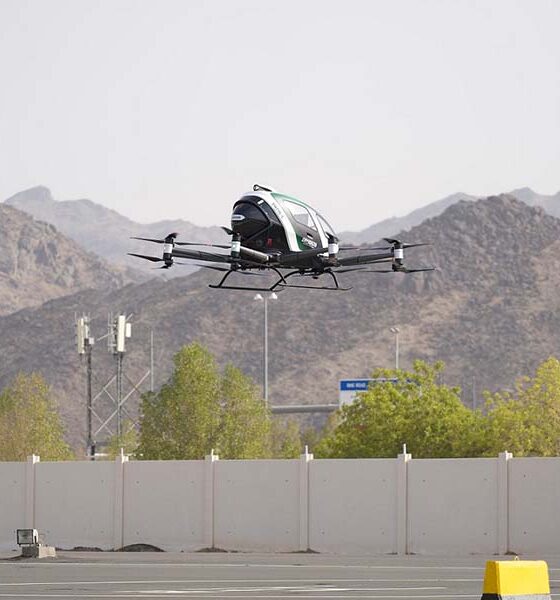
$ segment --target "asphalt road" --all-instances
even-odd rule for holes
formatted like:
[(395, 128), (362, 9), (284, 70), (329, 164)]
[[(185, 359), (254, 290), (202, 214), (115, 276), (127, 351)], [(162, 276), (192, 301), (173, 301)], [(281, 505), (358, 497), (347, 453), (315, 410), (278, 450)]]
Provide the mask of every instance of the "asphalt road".
[[(444, 558), (411, 556), (351, 557), (311, 554), (279, 554), (204, 553), (182, 554), (160, 553), (93, 553), (59, 552), (57, 559), (31, 560), (0, 559), (0, 598), (20, 599), (101, 599), (238, 598), (311, 598), (315, 599), (342, 598), (427, 599), (480, 598), (485, 564), (487, 557)], [(540, 557), (548, 561), (553, 598), (560, 598), (560, 557)]]

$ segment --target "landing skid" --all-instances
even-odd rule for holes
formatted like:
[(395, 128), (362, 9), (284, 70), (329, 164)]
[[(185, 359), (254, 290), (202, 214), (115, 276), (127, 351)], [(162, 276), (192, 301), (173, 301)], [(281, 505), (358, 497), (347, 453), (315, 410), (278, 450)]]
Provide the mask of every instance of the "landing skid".
[(237, 286), (225, 285), (226, 281), (232, 273), (236, 272), (235, 269), (229, 270), (223, 277), (218, 284), (209, 284), (209, 287), (214, 289), (237, 290), (247, 291), (264, 292), (273, 292), (279, 284), (286, 284), (284, 276), (275, 268), (271, 267), (271, 269), (279, 276), (279, 280), (270, 286), (268, 287), (259, 287)]
[[(325, 271), (319, 275), (309, 274), (303, 274), (299, 271), (293, 271), (287, 274), (283, 279), (283, 281), (278, 281), (273, 287), (288, 288), (297, 288), (321, 290), (342, 291), (348, 291), (352, 289), (351, 287), (346, 288), (340, 287), (337, 279), (334, 273), (330, 271)], [(302, 285), (286, 283), (285, 280), (294, 275), (299, 275), (304, 276), (310, 276), (316, 278), (321, 275), (327, 274), (331, 276), (335, 286), (314, 286)]]
[(311, 286), (292, 284), (286, 284), (278, 283), (277, 285), (279, 289), (294, 288), (298, 288), (318, 290), (342, 291), (348, 291), (352, 289), (352, 287), (346, 287), (346, 288), (338, 286), (339, 287), (319, 286)]
[[(274, 286), (270, 287), (254, 287), (234, 286), (219, 284), (216, 285), (210, 284), (207, 286), (214, 289), (233, 290), (251, 291), (258, 292), (266, 292), (281, 291), (279, 290), (275, 290)], [(291, 286), (285, 286), (281, 285), (282, 288), (287, 287)]]
[[(351, 287), (341, 287), (334, 273), (330, 271), (325, 271), (321, 273), (302, 273), (299, 269), (284, 275), (277, 269), (273, 267), (268, 267), (278, 275), (279, 279), (269, 287), (257, 287), (237, 286), (225, 285), (226, 281), (232, 273), (236, 272), (234, 268), (226, 273), (218, 284), (209, 284), (209, 288), (217, 289), (268, 292), (281, 291), (282, 289), (289, 288), (311, 289), (318, 290), (343, 291), (348, 291), (352, 289)], [(316, 278), (329, 274), (333, 280), (335, 286), (315, 286), (292, 284), (285, 281), (290, 277), (294, 275), (309, 276)]]

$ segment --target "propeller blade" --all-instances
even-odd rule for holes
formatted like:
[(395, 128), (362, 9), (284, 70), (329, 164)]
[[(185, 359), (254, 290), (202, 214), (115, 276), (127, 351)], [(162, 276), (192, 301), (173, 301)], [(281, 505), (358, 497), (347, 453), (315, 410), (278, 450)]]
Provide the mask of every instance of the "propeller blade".
[(229, 228), (224, 226), (220, 227), (225, 231), (227, 235), (231, 235), (230, 236), (234, 234), (233, 230), (232, 230)]
[(133, 253), (128, 253), (128, 255), (137, 257), (146, 260), (153, 262), (165, 262), (162, 258), (137, 254)]
[(426, 268), (410, 269), (406, 269), (405, 272), (408, 273), (420, 272), (435, 271), (438, 269), (434, 267), (430, 267), (432, 268)]
[(432, 244), (431, 242), (428, 242), (424, 243), (419, 243), (409, 244), (407, 243), (403, 244), (404, 249), (405, 248), (408, 248), (424, 246), (431, 246)]
[(197, 246), (212, 247), (224, 249), (230, 249), (230, 245), (215, 244), (209, 243), (184, 242), (175, 242), (176, 247), (177, 246)]
[(165, 243), (165, 240), (160, 239), (156, 239), (139, 237), (131, 237), (130, 239), (145, 241), (156, 243), (161, 243), (161, 244)]
[[(394, 246), (373, 246), (343, 246), (338, 249), (341, 250), (371, 250), (386, 251), (391, 250)], [(402, 247), (406, 249), (407, 248), (432, 245), (430, 242), (426, 243), (416, 243), (412, 244), (406, 243), (401, 243), (396, 240), (393, 240), (397, 243), (401, 244)]]
[(408, 243), (404, 243), (399, 240), (390, 238), (382, 238), (389, 243), (394, 246), (398, 246), (404, 248), (418, 247), (421, 246), (431, 245), (431, 243), (430, 242), (426, 243), (413, 243), (415, 244)]
[(174, 232), (173, 232), (169, 234), (163, 239), (146, 238), (142, 237), (134, 237), (129, 238), (132, 239), (151, 242), (163, 244), (164, 243), (169, 243), (169, 240), (173, 239), (174, 240), (178, 235), (178, 233)]

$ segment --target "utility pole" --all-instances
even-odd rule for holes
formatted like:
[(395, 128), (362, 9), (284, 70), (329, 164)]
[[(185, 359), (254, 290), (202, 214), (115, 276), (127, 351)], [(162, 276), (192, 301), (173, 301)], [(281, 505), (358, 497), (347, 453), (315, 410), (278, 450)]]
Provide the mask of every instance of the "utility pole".
[(154, 339), (153, 330), (151, 330), (150, 335), (150, 392), (153, 393), (154, 391)]
[(77, 349), (79, 356), (86, 356), (86, 367), (87, 375), (86, 392), (87, 396), (86, 409), (86, 455), (91, 460), (95, 460), (95, 443), (92, 436), (92, 418), (93, 410), (92, 387), (92, 351), (95, 340), (90, 334), (90, 320), (89, 316), (84, 315), (76, 320)]
[(400, 330), (398, 327), (394, 326), (390, 328), (390, 332), (394, 334), (395, 334), (395, 369), (398, 370), (399, 368), (399, 336)]
[(268, 408), (268, 300), (277, 300), (278, 297), (274, 292), (270, 294), (263, 296), (259, 293), (254, 296), (254, 300), (259, 301), (263, 301), (264, 305), (264, 309), (263, 354), (263, 394), (265, 405)]

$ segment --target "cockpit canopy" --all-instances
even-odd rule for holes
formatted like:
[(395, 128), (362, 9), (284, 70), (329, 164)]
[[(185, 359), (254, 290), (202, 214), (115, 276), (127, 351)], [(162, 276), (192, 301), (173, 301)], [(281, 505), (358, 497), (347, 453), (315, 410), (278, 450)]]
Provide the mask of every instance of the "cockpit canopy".
[(253, 194), (248, 194), (235, 203), (231, 219), (233, 231), (240, 234), (245, 245), (260, 250), (267, 249), (283, 251), (296, 251), (327, 246), (329, 237), (335, 235), (334, 231), (326, 219), (309, 206), (293, 198), (272, 191), (259, 189)]

